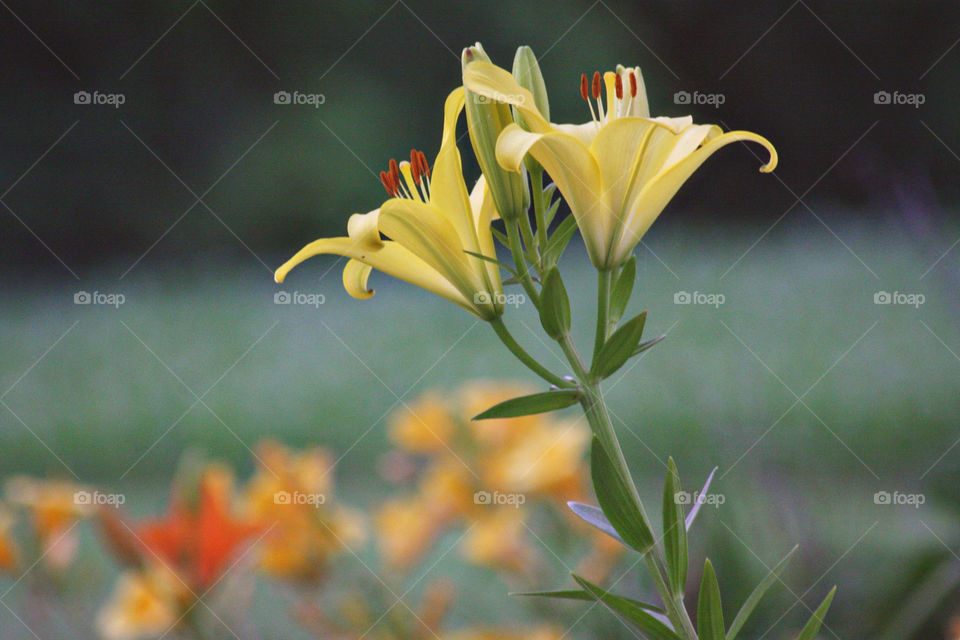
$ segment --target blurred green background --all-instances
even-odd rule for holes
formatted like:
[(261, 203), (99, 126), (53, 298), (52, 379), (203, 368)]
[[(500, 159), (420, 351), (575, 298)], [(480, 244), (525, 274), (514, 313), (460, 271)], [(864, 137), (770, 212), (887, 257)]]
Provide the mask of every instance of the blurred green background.
[[(322, 444), (343, 455), (336, 475), (348, 502), (375, 502), (384, 486), (371, 471), (386, 448), (384, 415), (425, 391), (484, 376), (530, 381), (482, 323), (423, 292), (374, 275), (375, 298), (358, 303), (343, 292), (335, 259), (314, 260), (275, 286), (269, 272), (309, 239), (343, 232), (347, 214), (376, 208), (384, 196), (375, 174), (414, 146), (433, 156), (439, 144), (442, 98), (459, 83), (459, 49), (479, 39), (496, 62), (509, 66), (515, 46), (528, 43), (540, 57), (556, 121), (580, 121), (588, 117), (578, 97), (578, 74), (623, 63), (641, 65), (655, 115), (683, 115), (762, 133), (777, 145), (782, 161), (773, 177), (757, 174), (758, 159), (739, 145), (720, 152), (683, 188), (641, 246), (635, 309), (649, 309), (648, 332), (669, 338), (609, 385), (611, 404), (643, 494), (655, 501), (666, 455), (674, 456), (691, 488), (715, 465), (726, 505), (706, 513), (696, 550), (717, 559), (720, 578), (736, 601), (795, 542), (802, 548), (785, 581), (811, 607), (834, 582), (841, 586), (824, 637), (867, 638), (896, 617), (897, 600), (934, 561), (957, 561), (960, 382), (958, 171), (957, 75), (960, 70), (960, 12), (948, 2), (526, 2), (438, 3), (416, 2), (10, 2), (0, 8), (0, 47), (4, 55), (0, 179), (0, 464), (3, 472), (71, 477), (139, 495), (130, 511), (148, 514), (162, 501), (177, 458), (193, 444), (249, 472), (251, 446), (266, 435), (294, 445)], [(593, 280), (577, 240), (565, 258), (581, 340), (589, 339)], [(781, 638), (804, 611), (782, 590), (755, 637)], [(947, 585), (945, 599), (930, 598), (932, 613), (915, 637), (944, 638), (957, 590)], [(460, 575), (487, 609), (510, 620), (504, 585)], [(520, 306), (506, 318), (518, 337), (548, 363), (553, 357), (534, 335), (534, 310)], [(922, 508), (875, 504), (877, 491), (925, 494)], [(721, 307), (674, 304), (678, 292), (723, 293)], [(323, 294), (319, 308), (273, 303), (280, 291)], [(323, 94), (321, 106), (274, 104), (277, 91)], [(677, 91), (724, 95), (720, 107), (676, 104)], [(125, 296), (120, 307), (73, 304), (80, 291)], [(923, 294), (922, 306), (874, 304), (877, 292)], [(74, 103), (77, 91), (124, 95), (122, 106)], [(876, 92), (924, 96), (920, 107), (875, 101)], [(6, 617), (10, 638), (26, 633)], [(468, 159), (468, 180), (479, 174)]]

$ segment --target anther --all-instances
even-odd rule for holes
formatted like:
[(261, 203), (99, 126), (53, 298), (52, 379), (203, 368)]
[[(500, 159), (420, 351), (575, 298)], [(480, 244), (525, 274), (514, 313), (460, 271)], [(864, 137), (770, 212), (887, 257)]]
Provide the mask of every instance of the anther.
[(602, 83), (601, 79), (601, 75), (599, 71), (595, 71), (592, 80), (592, 96), (595, 100), (600, 98), (601, 92)]
[(615, 80), (615, 90), (616, 96), (618, 100), (623, 100), (623, 86), (622, 77), (617, 73)]
[(636, 97), (637, 93), (637, 81), (635, 73), (631, 70), (629, 74), (630, 84), (630, 91), (632, 97)]
[(410, 151), (410, 164), (414, 183), (418, 186), (420, 185), (421, 179), (420, 157), (416, 149)]
[(394, 191), (391, 186), (390, 178), (389, 174), (385, 171), (381, 171), (379, 175), (382, 183), (389, 196), (393, 196), (395, 195)]
[(419, 165), (422, 173), (428, 178), (429, 178), (431, 174), (431, 170), (425, 155), (422, 151), (418, 151)]
[(589, 85), (587, 77), (585, 73), (582, 72), (580, 82), (580, 90), (581, 96), (585, 101), (589, 101)]

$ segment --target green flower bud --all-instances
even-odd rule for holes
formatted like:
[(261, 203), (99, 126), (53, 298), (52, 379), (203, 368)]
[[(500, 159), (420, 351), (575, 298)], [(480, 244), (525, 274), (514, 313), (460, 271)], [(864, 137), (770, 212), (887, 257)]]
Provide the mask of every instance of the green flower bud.
[[(530, 91), (534, 98), (535, 105), (545, 119), (549, 121), (549, 107), (548, 98), (544, 81), (537, 59), (532, 50), (529, 46), (521, 46), (517, 50), (514, 60), (512, 74), (519, 85)], [(524, 164), (528, 172), (542, 172), (542, 168), (539, 162), (528, 154), (524, 160)], [(514, 110), (514, 119), (520, 127), (529, 130), (525, 120), (519, 110)]]
[[(497, 161), (495, 150), (498, 137), (505, 127), (513, 123), (510, 106), (502, 102), (465, 91), (465, 108), (469, 135), (472, 146), (499, 214), (506, 221), (514, 220), (526, 211), (524, 193), (526, 189), (525, 178), (522, 174), (504, 170)], [(476, 42), (474, 46), (465, 48), (462, 55), (463, 68), (477, 60), (490, 61), (480, 44)]]

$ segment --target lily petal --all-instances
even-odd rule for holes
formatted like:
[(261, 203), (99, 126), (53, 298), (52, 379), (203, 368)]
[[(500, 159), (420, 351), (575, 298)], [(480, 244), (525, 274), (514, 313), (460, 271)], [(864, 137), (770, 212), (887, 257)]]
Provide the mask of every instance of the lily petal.
[(536, 133), (545, 133), (552, 130), (552, 126), (537, 109), (533, 95), (526, 89), (517, 83), (511, 73), (487, 61), (478, 60), (467, 65), (463, 73), (463, 82), (467, 89), (477, 94), (499, 102), (508, 104), (517, 108), (522, 114), (530, 130)]

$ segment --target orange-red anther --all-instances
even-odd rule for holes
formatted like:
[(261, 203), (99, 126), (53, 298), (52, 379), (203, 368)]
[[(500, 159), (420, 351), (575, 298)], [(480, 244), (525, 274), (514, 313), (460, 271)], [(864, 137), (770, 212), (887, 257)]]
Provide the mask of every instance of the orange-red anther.
[(388, 194), (392, 197), (396, 195), (395, 189), (393, 187), (391, 181), (390, 174), (385, 171), (380, 171), (380, 178), (383, 185)]
[(586, 74), (582, 73), (580, 83), (580, 91), (582, 99), (589, 100), (589, 85), (588, 80)]
[(394, 185), (395, 189), (399, 187), (400, 181), (400, 176), (398, 167), (397, 163), (394, 158), (389, 161), (389, 171), (391, 179), (392, 184)]
[(431, 170), (425, 155), (422, 151), (418, 151), (418, 155), (421, 172), (429, 178), (431, 174)]
[(617, 74), (615, 80), (615, 91), (617, 99), (623, 100), (623, 84), (621, 75)]
[(592, 80), (592, 96), (595, 100), (600, 98), (601, 93), (602, 81), (599, 71), (595, 71)]
[(630, 88), (631, 96), (636, 98), (637, 92), (637, 80), (634, 72), (630, 71), (629, 75), (630, 81)]
[(421, 173), (419, 162), (420, 158), (416, 149), (412, 149), (410, 153), (410, 163), (412, 176), (415, 184), (418, 186), (420, 185)]

